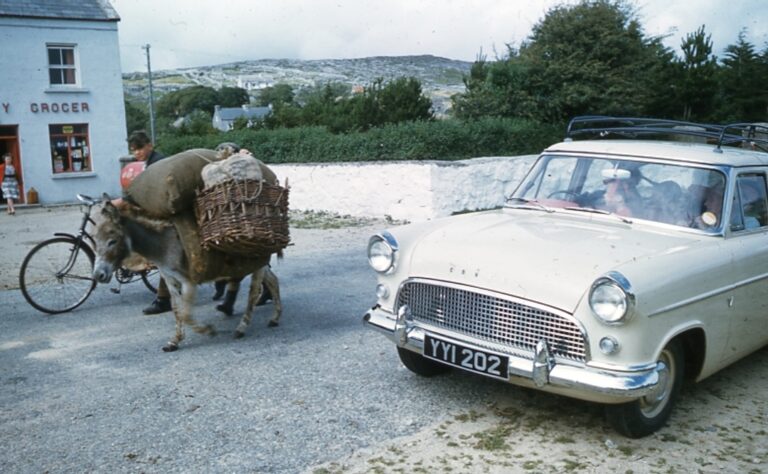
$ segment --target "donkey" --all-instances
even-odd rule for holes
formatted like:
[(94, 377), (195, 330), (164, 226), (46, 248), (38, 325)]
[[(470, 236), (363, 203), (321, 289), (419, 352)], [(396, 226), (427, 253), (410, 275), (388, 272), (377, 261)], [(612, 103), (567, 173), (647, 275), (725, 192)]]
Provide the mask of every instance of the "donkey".
[[(214, 336), (216, 332), (212, 325), (198, 325), (192, 317), (191, 311), (196, 295), (197, 285), (204, 281), (195, 281), (193, 269), (176, 227), (168, 220), (153, 219), (141, 214), (140, 209), (122, 204), (119, 210), (105, 194), (102, 204), (101, 215), (94, 232), (97, 257), (92, 276), (98, 283), (108, 283), (115, 269), (134, 251), (156, 265), (168, 284), (176, 325), (175, 335), (162, 349), (166, 352), (176, 351), (184, 337), (183, 324), (190, 325), (195, 332)], [(232, 268), (233, 274), (216, 275), (213, 279), (230, 278), (237, 282), (249, 273), (252, 277), (246, 309), (235, 331), (235, 338), (242, 338), (252, 318), (254, 307), (260, 296), (263, 282), (271, 293), (274, 306), (273, 315), (268, 325), (272, 327), (277, 325), (282, 312), (278, 278), (269, 268), (270, 254), (253, 258), (253, 268)]]

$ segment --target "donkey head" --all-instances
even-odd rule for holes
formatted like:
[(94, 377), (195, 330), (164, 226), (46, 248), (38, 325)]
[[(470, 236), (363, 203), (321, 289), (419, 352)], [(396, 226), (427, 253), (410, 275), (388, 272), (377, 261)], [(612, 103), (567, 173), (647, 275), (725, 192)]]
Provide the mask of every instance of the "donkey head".
[(108, 283), (115, 270), (130, 253), (130, 240), (126, 232), (118, 209), (111, 201), (106, 192), (103, 196), (101, 212), (93, 234), (97, 256), (93, 272), (93, 278), (99, 283)]

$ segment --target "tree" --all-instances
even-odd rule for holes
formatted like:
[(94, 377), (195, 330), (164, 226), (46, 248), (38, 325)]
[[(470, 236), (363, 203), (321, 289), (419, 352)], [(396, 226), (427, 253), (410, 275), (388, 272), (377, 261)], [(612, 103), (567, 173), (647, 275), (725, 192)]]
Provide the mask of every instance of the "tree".
[(213, 134), (218, 132), (212, 125), (211, 115), (205, 111), (199, 110), (194, 110), (187, 114), (186, 114), (183, 122), (175, 134), (178, 135), (194, 135), (199, 136)]
[(127, 131), (130, 135), (132, 131), (144, 129), (148, 129), (149, 114), (145, 105), (144, 106), (125, 100), (125, 107)]
[(218, 105), (225, 107), (241, 107), (242, 105), (246, 105), (250, 103), (250, 98), (247, 91), (243, 88), (231, 87), (222, 87), (218, 92)]
[(678, 63), (682, 71), (679, 92), (680, 101), (683, 105), (682, 116), (683, 120), (697, 120), (706, 121), (712, 117), (716, 109), (717, 82), (716, 78), (717, 66), (717, 59), (712, 53), (711, 35), (706, 34), (705, 27), (701, 26), (696, 32), (688, 34), (682, 41), (681, 48), (683, 52), (683, 59)]
[(280, 104), (292, 104), (294, 100), (294, 94), (293, 89), (289, 84), (281, 83), (276, 84), (276, 85), (262, 89), (258, 95), (257, 104), (261, 106), (266, 106)]
[(531, 38), (520, 47), (520, 56), (527, 69), (527, 91), (539, 112), (540, 119), (562, 121), (576, 115), (589, 114), (641, 114), (648, 98), (649, 72), (655, 68), (658, 59), (656, 38), (646, 38), (632, 8), (622, 1), (597, 0), (584, 0), (580, 3), (572, 6), (561, 5), (550, 10), (542, 21), (534, 26)]
[(466, 92), (462, 94), (457, 94), (452, 97), (453, 112), (456, 117), (466, 119), (474, 119), (484, 117), (524, 117), (529, 118), (535, 115), (536, 107), (532, 102), (527, 81), (528, 77), (526, 66), (513, 48), (508, 47), (507, 58), (488, 63), (481, 53), (470, 69), (470, 75), (464, 78)]
[(219, 101), (219, 96), (217, 91), (210, 87), (198, 85), (167, 93), (157, 101), (157, 114), (160, 116), (173, 119), (184, 116), (195, 110), (201, 110), (212, 114), (215, 106)]
[(381, 110), (381, 124), (428, 120), (433, 119), (431, 98), (424, 95), (420, 81), (413, 77), (402, 77), (390, 81), (379, 90), (379, 106)]
[(453, 102), (457, 116), (467, 118), (488, 115), (504, 117), (520, 117), (555, 123), (562, 122), (576, 115), (593, 114), (618, 114), (631, 115), (644, 114), (655, 93), (653, 73), (662, 70), (662, 61), (671, 55), (661, 44), (660, 38), (646, 37), (631, 7), (622, 0), (583, 0), (575, 5), (560, 5), (549, 10), (542, 21), (535, 25), (530, 36), (517, 51), (509, 46), (506, 57), (488, 64), (483, 56), (474, 64), (469, 77), (465, 79), (468, 92), (454, 97)]
[(677, 64), (677, 58), (672, 50), (664, 46), (659, 38), (651, 41), (650, 47), (655, 50), (656, 60), (651, 62), (651, 67), (648, 71), (648, 82), (646, 100), (644, 111), (647, 116), (673, 118), (679, 118), (683, 108), (679, 98), (679, 86), (681, 79), (681, 71)]
[(421, 84), (416, 78), (398, 78), (386, 83), (380, 78), (364, 88), (362, 93), (351, 95), (349, 87), (344, 84), (331, 82), (305, 91), (291, 103), (279, 102), (273, 104), (273, 113), (264, 121), (267, 128), (306, 126), (322, 126), (334, 133), (341, 133), (353, 130), (365, 130), (389, 123), (432, 119), (431, 100), (423, 94)]
[(719, 78), (722, 108), (719, 114), (726, 121), (734, 122), (749, 121), (764, 121), (768, 118), (765, 113), (768, 108), (768, 85), (765, 80), (768, 76), (768, 72), (754, 46), (745, 40), (745, 31), (741, 30), (736, 43), (726, 47)]

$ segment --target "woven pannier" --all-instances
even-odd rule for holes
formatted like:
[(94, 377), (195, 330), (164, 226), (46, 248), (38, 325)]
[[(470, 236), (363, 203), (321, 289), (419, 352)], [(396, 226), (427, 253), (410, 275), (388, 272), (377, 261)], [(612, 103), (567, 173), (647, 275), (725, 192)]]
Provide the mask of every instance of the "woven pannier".
[(224, 182), (198, 192), (195, 205), (195, 212), (202, 246), (207, 250), (213, 249), (232, 254), (247, 255), (277, 253), (289, 244), (288, 202), (289, 188), (260, 181), (247, 179), (243, 180)]

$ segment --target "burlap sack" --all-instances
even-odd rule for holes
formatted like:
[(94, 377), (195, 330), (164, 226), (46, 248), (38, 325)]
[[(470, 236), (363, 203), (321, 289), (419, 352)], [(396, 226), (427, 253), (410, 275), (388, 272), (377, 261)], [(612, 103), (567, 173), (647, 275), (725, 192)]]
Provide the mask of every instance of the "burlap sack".
[(217, 159), (215, 151), (206, 149), (192, 149), (160, 160), (149, 167), (132, 181), (126, 192), (126, 198), (141, 207), (151, 216), (162, 218), (193, 209), (195, 198), (195, 191), (203, 185), (201, 174), (203, 167)]
[(277, 185), (277, 178), (273, 171), (262, 162), (250, 154), (242, 153), (232, 155), (221, 161), (211, 163), (205, 166), (201, 172), (204, 184), (204, 188), (207, 189), (219, 184), (232, 180), (237, 181), (243, 181), (248, 180), (259, 181), (263, 180), (270, 184)]
[(271, 255), (267, 254), (260, 255), (256, 254), (249, 256), (227, 254), (216, 250), (206, 250), (202, 248), (194, 214), (190, 212), (185, 212), (174, 215), (170, 219), (178, 233), (188, 259), (190, 271), (190, 277), (196, 284), (226, 277), (239, 278), (250, 274), (258, 268), (269, 263)]

